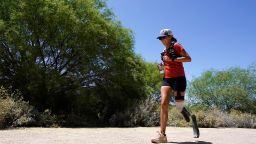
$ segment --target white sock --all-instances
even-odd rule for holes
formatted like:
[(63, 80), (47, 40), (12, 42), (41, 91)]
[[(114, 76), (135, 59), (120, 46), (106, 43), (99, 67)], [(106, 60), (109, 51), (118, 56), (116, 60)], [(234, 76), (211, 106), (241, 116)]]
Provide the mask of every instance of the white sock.
[(179, 112), (181, 112), (184, 106), (184, 101), (179, 101), (177, 102), (176, 103), (176, 107)]

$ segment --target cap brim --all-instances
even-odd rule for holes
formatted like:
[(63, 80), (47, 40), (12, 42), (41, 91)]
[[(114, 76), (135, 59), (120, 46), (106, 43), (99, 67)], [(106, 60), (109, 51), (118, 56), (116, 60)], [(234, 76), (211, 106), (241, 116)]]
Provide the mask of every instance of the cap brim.
[(161, 35), (156, 38), (159, 39), (163, 37), (166, 37), (166, 35)]

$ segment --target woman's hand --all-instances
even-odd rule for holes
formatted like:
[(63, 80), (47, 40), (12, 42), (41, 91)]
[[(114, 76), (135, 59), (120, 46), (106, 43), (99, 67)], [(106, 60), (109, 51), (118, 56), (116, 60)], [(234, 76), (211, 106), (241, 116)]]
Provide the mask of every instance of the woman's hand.
[(173, 61), (166, 55), (164, 56), (163, 57), (163, 61)]

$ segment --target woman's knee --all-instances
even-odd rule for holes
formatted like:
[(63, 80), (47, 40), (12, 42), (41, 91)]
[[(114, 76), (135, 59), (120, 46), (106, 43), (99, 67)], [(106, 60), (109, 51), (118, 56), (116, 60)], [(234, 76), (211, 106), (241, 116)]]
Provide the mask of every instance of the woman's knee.
[(184, 91), (180, 92), (182, 91), (174, 91), (175, 101), (184, 101), (184, 97), (185, 93)]
[(161, 89), (161, 107), (168, 107), (169, 103), (169, 99), (170, 87), (168, 86), (162, 86)]

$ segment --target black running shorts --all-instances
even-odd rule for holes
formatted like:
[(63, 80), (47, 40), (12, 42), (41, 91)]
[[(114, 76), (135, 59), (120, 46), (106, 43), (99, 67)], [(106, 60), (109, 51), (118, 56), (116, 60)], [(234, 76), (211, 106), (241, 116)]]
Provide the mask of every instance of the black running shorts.
[(186, 77), (184, 76), (180, 77), (168, 78), (163, 78), (162, 86), (169, 86), (175, 91), (184, 92), (186, 89)]

